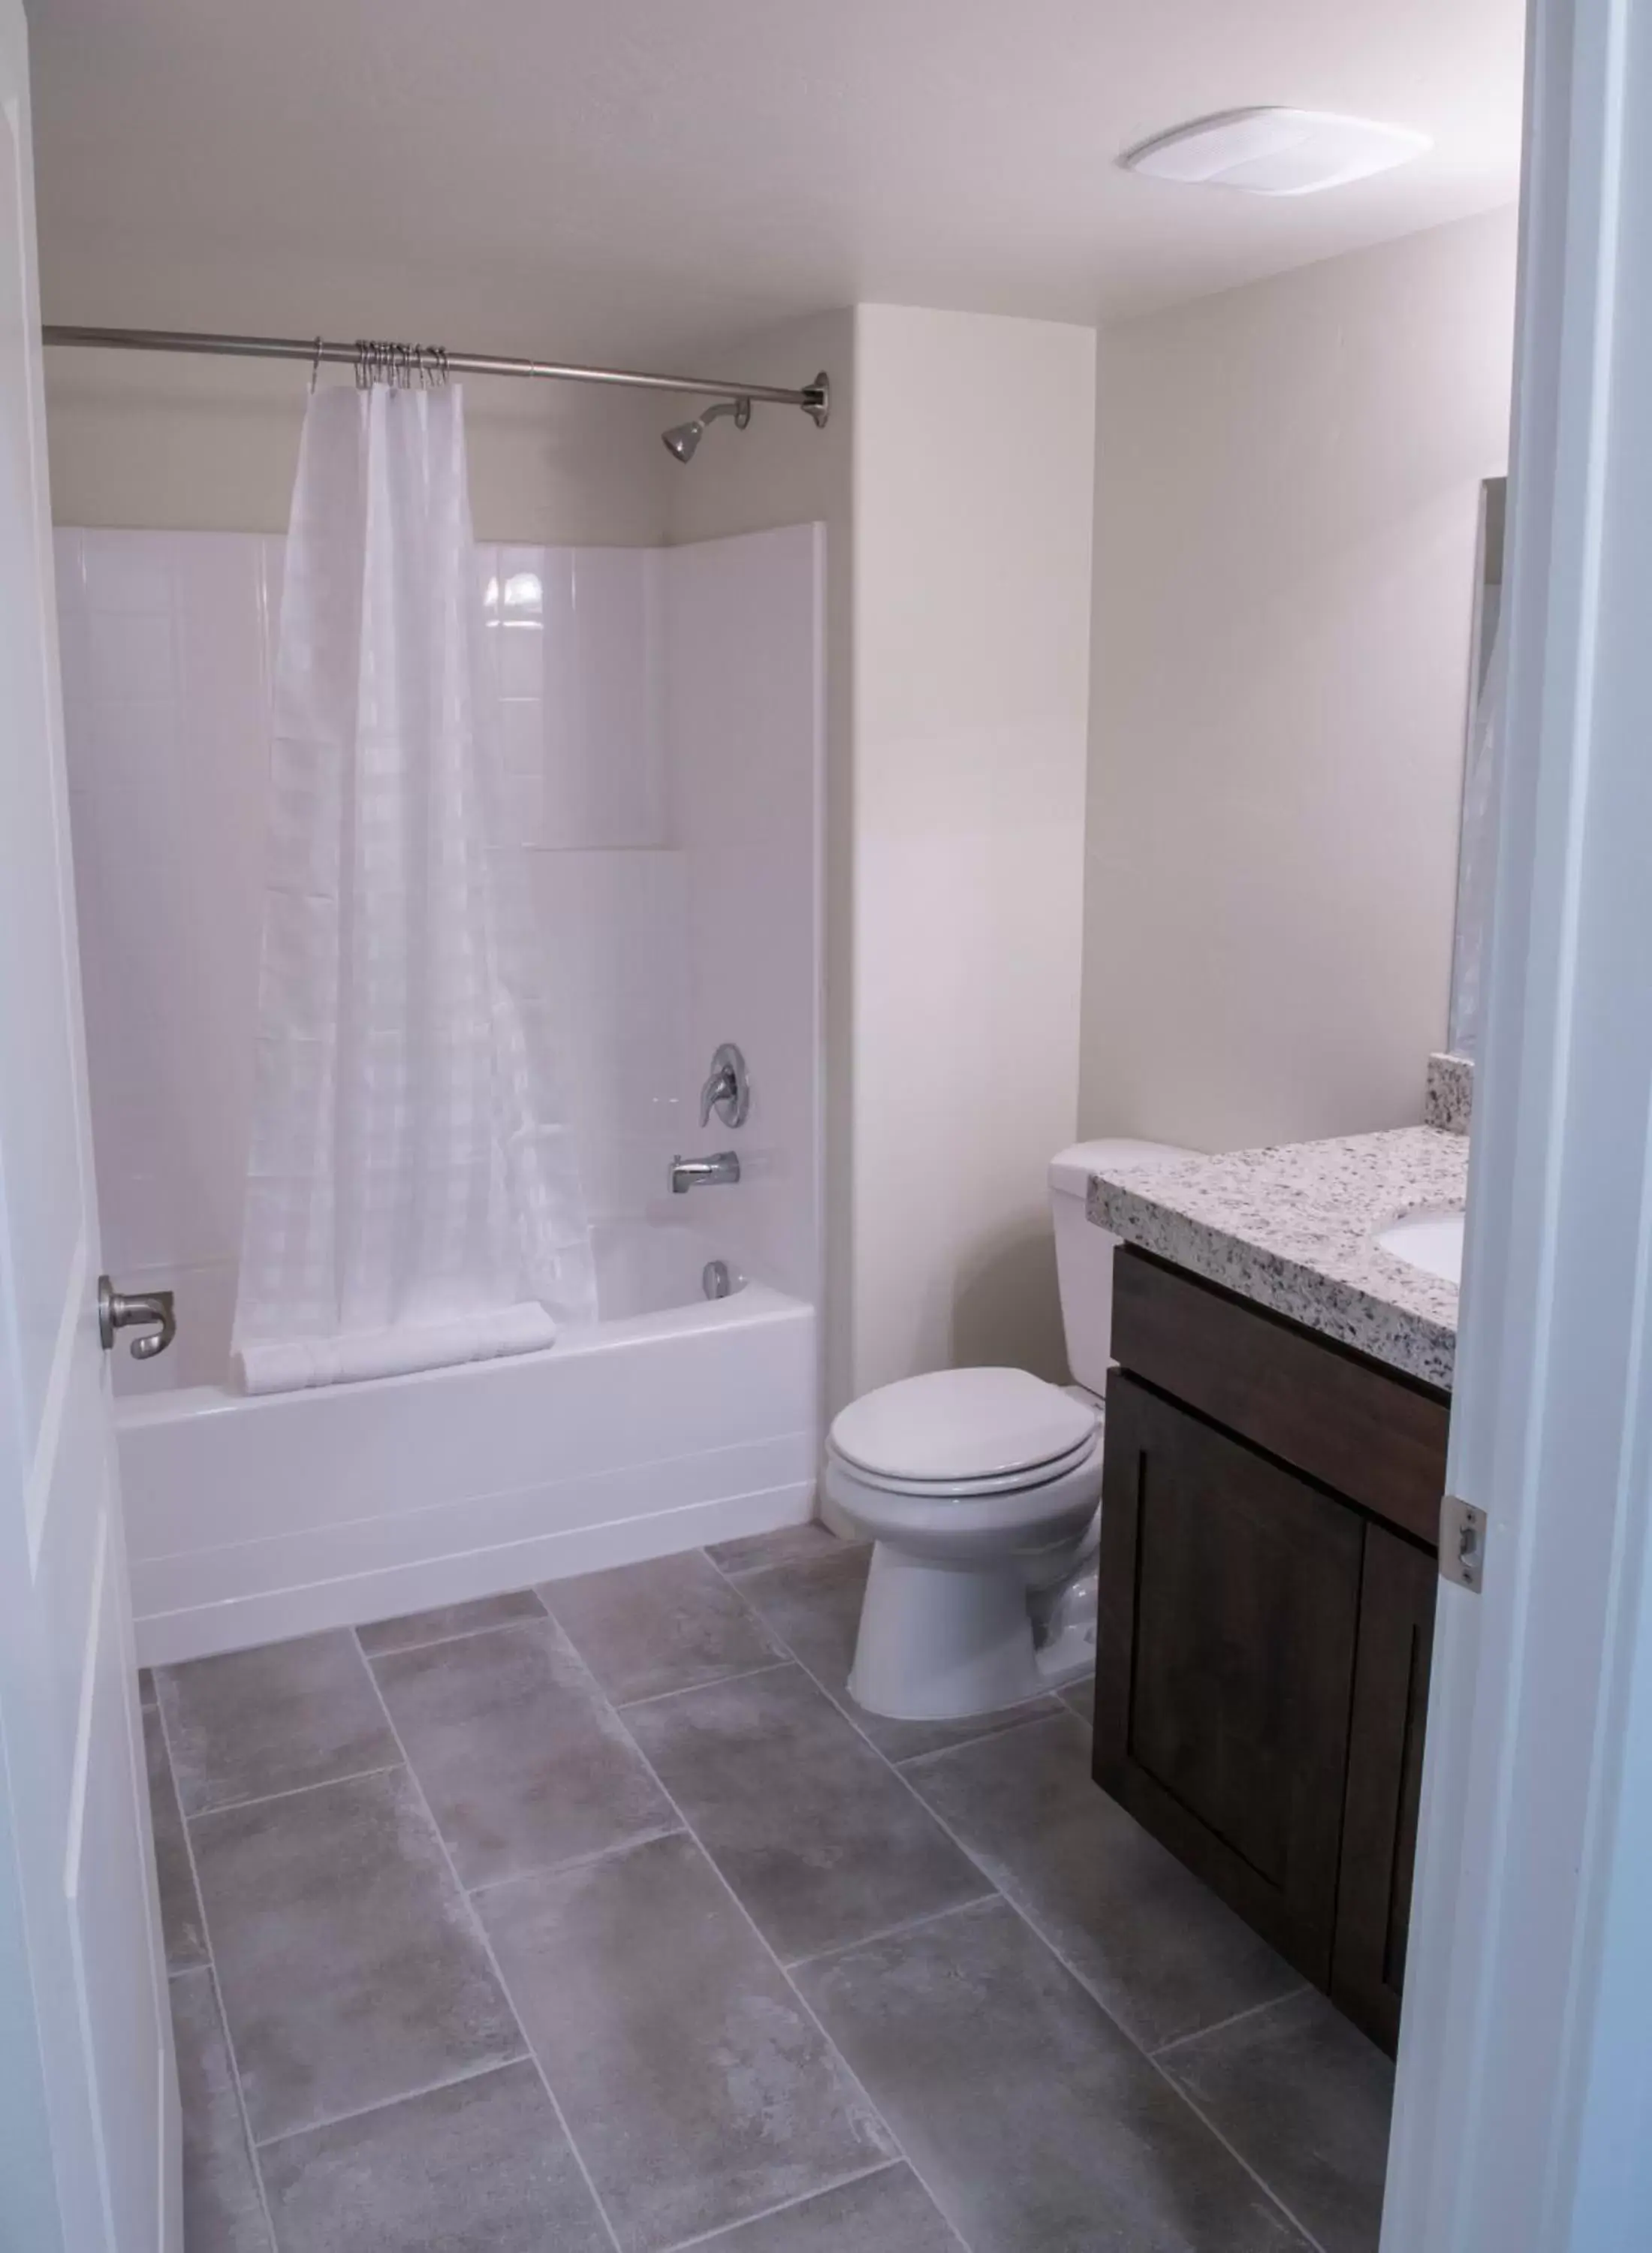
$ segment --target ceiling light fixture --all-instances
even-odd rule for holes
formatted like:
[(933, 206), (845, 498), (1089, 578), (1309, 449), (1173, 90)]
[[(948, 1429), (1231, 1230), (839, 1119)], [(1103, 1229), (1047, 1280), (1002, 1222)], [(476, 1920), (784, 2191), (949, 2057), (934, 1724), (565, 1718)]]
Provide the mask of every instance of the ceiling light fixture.
[(1257, 107), (1217, 113), (1159, 134), (1125, 152), (1118, 161), (1126, 168), (1154, 178), (1237, 189), (1270, 197), (1317, 193), (1412, 161), (1432, 146), (1429, 136), (1412, 129), (1354, 117), (1279, 107)]

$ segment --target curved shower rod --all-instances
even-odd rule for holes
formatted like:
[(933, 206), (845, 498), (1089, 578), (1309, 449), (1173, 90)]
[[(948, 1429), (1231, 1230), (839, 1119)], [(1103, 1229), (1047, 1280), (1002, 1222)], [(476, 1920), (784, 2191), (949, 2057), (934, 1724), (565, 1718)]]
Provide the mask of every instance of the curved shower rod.
[[(819, 427), (826, 426), (830, 410), (830, 386), (824, 370), (807, 386), (793, 388), (487, 355), (425, 349), (450, 373), (563, 380), (676, 394), (690, 394), (798, 407)], [(42, 327), (42, 339), (47, 345), (283, 359), (358, 365), (365, 351), (386, 348), (322, 338), (289, 338), (48, 324)], [(397, 347), (410, 355), (415, 348)]]

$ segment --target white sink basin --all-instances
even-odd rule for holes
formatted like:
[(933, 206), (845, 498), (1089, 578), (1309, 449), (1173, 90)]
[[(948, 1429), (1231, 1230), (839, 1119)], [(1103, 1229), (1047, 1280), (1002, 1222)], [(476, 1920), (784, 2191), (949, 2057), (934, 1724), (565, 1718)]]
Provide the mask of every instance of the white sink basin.
[(1376, 1235), (1377, 1247), (1428, 1273), (1458, 1286), (1460, 1282), (1464, 1218), (1462, 1212), (1453, 1208), (1415, 1211)]

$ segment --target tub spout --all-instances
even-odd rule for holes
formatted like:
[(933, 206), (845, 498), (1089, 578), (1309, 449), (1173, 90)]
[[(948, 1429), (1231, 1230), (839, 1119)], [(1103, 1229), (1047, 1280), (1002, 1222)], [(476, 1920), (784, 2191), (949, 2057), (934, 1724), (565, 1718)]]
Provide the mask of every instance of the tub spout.
[(694, 1186), (739, 1182), (741, 1171), (738, 1154), (728, 1151), (701, 1159), (673, 1158), (669, 1170), (669, 1184), (673, 1194), (684, 1194)]

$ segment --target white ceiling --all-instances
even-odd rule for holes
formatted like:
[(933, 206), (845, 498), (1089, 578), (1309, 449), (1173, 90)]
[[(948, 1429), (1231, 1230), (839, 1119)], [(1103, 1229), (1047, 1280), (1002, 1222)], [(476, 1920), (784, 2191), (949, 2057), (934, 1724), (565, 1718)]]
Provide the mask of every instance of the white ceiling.
[[(32, 0), (44, 295), (49, 318), (412, 333), (464, 348), (677, 357), (790, 315), (867, 298), (1089, 321), (1206, 292), (1513, 200), (1516, 190), (1523, 23), (1519, 0)], [(1222, 108), (1270, 101), (1356, 113), (1426, 129), (1436, 147), (1414, 166), (1316, 198), (1277, 201), (1139, 179), (1116, 169), (1120, 149), (1179, 120)]]

